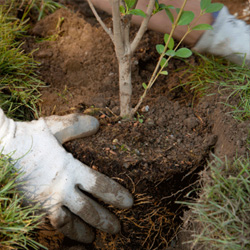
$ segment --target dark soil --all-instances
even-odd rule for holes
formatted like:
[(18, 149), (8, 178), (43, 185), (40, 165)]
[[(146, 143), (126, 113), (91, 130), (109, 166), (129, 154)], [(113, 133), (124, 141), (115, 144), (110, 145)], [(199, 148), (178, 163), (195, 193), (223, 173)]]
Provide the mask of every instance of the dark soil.
[[(45, 228), (37, 233), (39, 241), (51, 250), (58, 249), (122, 249), (126, 250), (143, 249), (167, 249), (171, 247), (182, 249), (177, 240), (176, 235), (181, 226), (181, 218), (186, 208), (175, 202), (185, 200), (187, 194), (198, 185), (199, 172), (203, 170), (212, 153), (222, 157), (226, 156), (230, 158), (236, 154), (240, 155), (246, 153), (246, 144), (248, 129), (248, 123), (237, 123), (227, 111), (230, 111), (221, 103), (226, 98), (222, 95), (216, 94), (212, 96), (196, 100), (194, 106), (192, 92), (177, 85), (185, 81), (187, 64), (179, 60), (172, 60), (169, 66), (169, 76), (161, 76), (146, 98), (142, 107), (148, 105), (149, 111), (144, 113), (142, 108), (134, 121), (124, 121), (119, 118), (118, 69), (113, 47), (109, 38), (93, 17), (85, 2), (68, 6), (72, 10), (77, 8), (78, 12), (63, 9), (57, 11), (36, 24), (30, 31), (31, 36), (26, 39), (25, 50), (29, 52), (38, 48), (34, 55), (35, 59), (41, 63), (38, 72), (42, 79), (48, 86), (42, 89), (42, 115), (46, 116), (54, 114), (62, 115), (74, 112), (82, 112), (94, 115), (99, 119), (101, 125), (98, 133), (92, 137), (75, 140), (66, 144), (65, 148), (78, 159), (94, 169), (111, 177), (129, 189), (134, 195), (135, 203), (132, 209), (122, 211), (109, 207), (122, 221), (122, 234), (112, 236), (98, 231), (94, 244), (86, 245), (73, 242), (51, 229)], [(151, 75), (158, 56), (155, 50), (155, 44), (162, 42), (163, 35), (148, 30), (136, 53), (133, 62), (133, 105), (135, 105), (143, 91), (141, 83), (147, 81)], [(101, 14), (107, 24), (111, 26), (111, 18), (105, 14)], [(199, 62), (193, 55), (188, 62), (194, 65)], [(236, 6), (231, 0), (231, 10)]]

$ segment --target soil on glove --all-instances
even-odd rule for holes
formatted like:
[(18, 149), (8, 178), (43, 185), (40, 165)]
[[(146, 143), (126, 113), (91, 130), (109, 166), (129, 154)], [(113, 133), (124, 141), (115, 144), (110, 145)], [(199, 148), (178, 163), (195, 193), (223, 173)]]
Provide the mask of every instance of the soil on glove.
[[(185, 82), (187, 76), (188, 64), (183, 61), (174, 59), (169, 63), (169, 76), (161, 76), (151, 90), (134, 120), (125, 122), (119, 118), (118, 66), (113, 46), (109, 38), (96, 21), (85, 2), (79, 1), (70, 1), (69, 10), (62, 9), (36, 23), (30, 31), (31, 36), (26, 39), (25, 50), (29, 52), (38, 49), (34, 54), (35, 59), (40, 62), (38, 73), (47, 86), (41, 90), (42, 96), (41, 110), (43, 116), (54, 115), (62, 115), (75, 112), (85, 113), (93, 115), (100, 121), (100, 129), (96, 135), (66, 143), (64, 147), (78, 159), (92, 168), (112, 178), (130, 190), (134, 197), (135, 203), (132, 209), (123, 210), (107, 207), (119, 217), (122, 223), (121, 234), (112, 236), (98, 231), (94, 243), (86, 245), (71, 241), (47, 226), (38, 232), (38, 241), (51, 249), (122, 249), (126, 250), (143, 249), (181, 249), (176, 235), (181, 226), (181, 218), (186, 207), (175, 202), (185, 200), (188, 193), (198, 185), (199, 172), (203, 170), (212, 153), (220, 157), (246, 154), (247, 123), (237, 123), (228, 112), (230, 110), (222, 104), (226, 97), (220, 94), (193, 100), (192, 92), (178, 85)], [(163, 35), (149, 30), (145, 35), (133, 59), (133, 105), (135, 105), (143, 92), (142, 83), (148, 81), (154, 69), (158, 56), (154, 46), (163, 41)], [(230, 11), (236, 7), (240, 10), (238, 2), (245, 6), (246, 1), (230, 1)], [(108, 15), (101, 13), (107, 26), (111, 26), (111, 19)], [(199, 60), (193, 55), (187, 62), (196, 66)]]

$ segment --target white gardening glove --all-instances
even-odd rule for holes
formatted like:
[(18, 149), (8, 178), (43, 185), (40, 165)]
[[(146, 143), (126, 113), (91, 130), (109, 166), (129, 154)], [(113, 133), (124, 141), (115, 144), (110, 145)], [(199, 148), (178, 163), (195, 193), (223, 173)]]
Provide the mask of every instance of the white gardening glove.
[(250, 26), (243, 21), (238, 19), (234, 16), (229, 13), (227, 7), (223, 7), (219, 13), (213, 25), (213, 30), (206, 31), (197, 43), (193, 49), (201, 53), (207, 52), (212, 54), (221, 56), (237, 64), (242, 65), (244, 58), (246, 65), (250, 66)]
[(87, 243), (92, 242), (94, 238), (94, 232), (92, 227), (102, 230), (109, 233), (117, 233), (120, 229), (120, 224), (117, 218), (88, 196), (89, 193), (94, 197), (120, 208), (128, 208), (132, 206), (133, 200), (131, 194), (123, 187), (99, 172), (93, 170), (76, 159), (61, 146), (62, 143), (70, 139), (76, 138), (93, 134), (98, 130), (99, 124), (97, 120), (91, 116), (69, 115), (61, 117), (57, 116), (53, 116), (46, 118), (42, 118), (37, 121), (27, 122), (16, 122), (6, 117), (0, 108), (0, 148), (3, 154), (7, 154), (12, 153), (11, 158), (17, 160), (14, 166), (25, 174), (19, 179), (20, 182), (25, 181), (24, 185), (19, 187), (23, 190), (27, 200), (34, 200), (41, 203), (47, 214), (52, 225), (71, 239)]

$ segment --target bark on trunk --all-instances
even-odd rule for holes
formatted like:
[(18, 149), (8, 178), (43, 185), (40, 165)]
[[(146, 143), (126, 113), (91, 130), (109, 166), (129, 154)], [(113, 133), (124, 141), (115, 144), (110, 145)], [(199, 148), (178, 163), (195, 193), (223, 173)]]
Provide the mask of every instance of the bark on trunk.
[[(97, 13), (91, 0), (87, 0), (95, 16), (101, 25), (110, 37), (113, 43), (114, 43), (116, 55), (119, 63), (119, 86), (120, 94), (119, 92), (120, 100), (120, 116), (125, 117), (131, 118), (133, 114), (131, 108), (132, 85), (131, 82), (131, 59), (143, 35), (147, 29), (148, 23), (153, 11), (155, 3), (155, 0), (150, 0), (147, 6), (146, 15), (141, 24), (139, 30), (131, 44), (129, 37), (130, 24), (132, 15), (123, 16), (120, 12), (120, 6), (122, 3), (124, 7), (124, 1), (118, 0), (109, 0), (109, 2), (112, 7), (113, 28), (113, 32), (105, 25)], [(134, 3), (135, 7), (138, 1), (135, 1)]]
[(122, 57), (119, 62), (119, 78), (120, 106), (120, 116), (124, 117), (125, 116), (129, 117), (131, 112), (131, 99), (132, 93), (131, 74), (131, 59), (129, 55), (127, 55)]

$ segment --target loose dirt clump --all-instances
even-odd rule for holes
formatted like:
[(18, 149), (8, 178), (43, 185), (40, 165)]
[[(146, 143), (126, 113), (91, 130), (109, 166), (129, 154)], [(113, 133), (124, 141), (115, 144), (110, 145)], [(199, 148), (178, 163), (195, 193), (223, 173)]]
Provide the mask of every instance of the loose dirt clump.
[[(166, 249), (171, 246), (177, 246), (175, 237), (181, 225), (181, 218), (186, 207), (175, 202), (187, 199), (186, 195), (198, 184), (199, 171), (203, 170), (212, 152), (223, 158), (226, 154), (229, 158), (234, 156), (236, 151), (240, 154), (246, 153), (245, 145), (247, 138), (247, 126), (240, 124), (233, 120), (231, 115), (227, 115), (228, 109), (219, 103), (225, 98), (219, 95), (210, 96), (197, 101), (193, 107), (191, 92), (179, 87), (179, 83), (185, 81), (183, 74), (188, 68), (184, 61), (172, 60), (169, 66), (170, 76), (161, 76), (143, 104), (149, 107), (148, 112), (141, 110), (133, 121), (124, 121), (119, 118), (118, 69), (113, 47), (109, 38), (91, 15), (84, 16), (62, 8), (36, 24), (30, 31), (31, 36), (26, 40), (25, 48), (27, 52), (38, 49), (34, 54), (35, 59), (40, 62), (39, 73), (48, 86), (42, 90), (42, 100), (41, 109), (44, 116), (55, 114), (61, 115), (74, 112), (88, 113), (97, 117), (101, 124), (99, 132), (93, 136), (68, 142), (63, 146), (82, 162), (114, 179), (130, 190), (134, 196), (135, 203), (132, 209), (119, 211), (111, 206), (107, 207), (121, 219), (122, 227), (121, 234), (113, 236), (98, 231), (94, 244), (84, 245), (66, 239), (62, 240), (62, 235), (55, 235), (54, 240), (45, 236), (38, 241), (52, 249), (122, 249), (126, 250), (143, 249)], [(133, 104), (137, 101), (143, 90), (141, 83), (149, 79), (158, 56), (154, 46), (163, 40), (162, 35), (149, 30), (139, 47), (134, 59), (133, 68), (133, 79), (134, 83)], [(110, 17), (103, 14), (106, 24), (110, 25)], [(196, 57), (189, 58), (189, 63), (196, 64)]]

